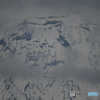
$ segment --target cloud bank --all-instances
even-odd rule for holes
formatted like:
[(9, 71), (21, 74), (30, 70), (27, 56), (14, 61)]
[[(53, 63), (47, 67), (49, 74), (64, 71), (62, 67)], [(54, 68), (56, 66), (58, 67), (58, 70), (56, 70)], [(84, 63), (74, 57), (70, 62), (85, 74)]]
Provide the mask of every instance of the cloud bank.
[(82, 12), (84, 16), (90, 17), (90, 20), (92, 17), (92, 20), (100, 23), (100, 19), (99, 21), (100, 15), (100, 0), (8, 0), (10, 1), (6, 0), (0, 0), (0, 24), (11, 21), (15, 21), (24, 19), (28, 17), (40, 17), (44, 16), (43, 17), (47, 16), (64, 15), (76, 12)]

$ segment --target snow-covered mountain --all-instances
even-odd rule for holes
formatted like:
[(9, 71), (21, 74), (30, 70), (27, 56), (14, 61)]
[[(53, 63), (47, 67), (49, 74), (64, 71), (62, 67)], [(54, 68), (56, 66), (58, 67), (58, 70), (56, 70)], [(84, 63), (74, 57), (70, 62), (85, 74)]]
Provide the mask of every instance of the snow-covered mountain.
[(11, 28), (10, 29), (0, 33), (0, 89), (0, 100), (100, 100), (100, 96), (94, 97), (90, 97), (85, 95), (72, 97), (69, 96), (70, 91), (80, 92), (84, 93), (91, 92), (97, 92), (100, 94), (100, 79), (99, 80), (100, 72), (100, 27), (89, 19), (85, 17), (80, 13), (76, 13), (66, 16), (55, 16), (38, 18), (34, 17), (32, 18), (28, 18), (16, 25), (15, 25)]

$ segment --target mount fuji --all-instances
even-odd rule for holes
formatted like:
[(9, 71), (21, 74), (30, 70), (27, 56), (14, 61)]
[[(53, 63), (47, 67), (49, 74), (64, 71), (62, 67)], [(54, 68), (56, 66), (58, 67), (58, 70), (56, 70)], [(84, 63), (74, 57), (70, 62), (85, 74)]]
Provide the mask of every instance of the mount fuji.
[[(88, 96), (84, 94), (90, 92), (96, 92), (100, 93), (100, 26), (95, 23), (91, 20), (85, 17), (80, 13), (73, 14), (62, 16), (57, 16), (43, 17), (37, 18), (39, 17), (33, 17), (25, 19), (15, 24), (10, 28), (0, 33), (0, 100), (100, 100), (100, 94), (96, 97), (94, 96)], [(75, 91), (76, 93), (84, 93), (82, 95), (77, 95), (74, 97), (70, 97), (70, 91)], [(8, 27), (10, 24), (8, 22)]]

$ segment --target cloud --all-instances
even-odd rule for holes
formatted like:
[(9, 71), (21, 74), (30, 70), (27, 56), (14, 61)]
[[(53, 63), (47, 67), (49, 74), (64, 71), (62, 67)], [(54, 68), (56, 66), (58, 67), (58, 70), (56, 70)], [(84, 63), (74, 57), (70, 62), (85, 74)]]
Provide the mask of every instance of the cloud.
[(64, 15), (76, 12), (78, 11), (83, 13), (84, 15), (88, 16), (94, 20), (94, 21), (99, 22), (100, 22), (99, 17), (100, 19), (100, 10), (99, 12), (100, 6), (100, 0), (8, 0), (10, 1), (6, 0), (1, 0), (0, 3), (0, 23), (8, 22), (11, 21), (20, 20), (24, 19), (28, 17), (34, 17), (32, 16), (36, 17), (47, 16), (60, 15)]
[[(41, 77), (41, 75), (45, 75), (45, 71), (46, 73), (46, 75), (50, 77), (62, 78), (66, 78), (77, 79), (81, 81), (85, 81), (97, 83), (100, 83), (100, 69), (96, 70), (92, 67), (89, 68), (83, 65), (82, 64), (79, 68), (77, 65), (78, 65), (77, 59), (78, 61), (80, 58), (80, 62), (82, 60), (81, 57), (82, 55), (80, 51), (80, 53), (75, 50), (71, 50), (71, 48), (66, 49), (68, 50), (64, 49), (63, 51), (63, 54), (61, 55), (60, 56), (62, 56), (62, 58), (66, 59), (65, 60), (65, 61), (63, 64), (62, 62), (55, 66), (48, 66), (48, 73), (44, 70), (43, 69), (41, 65), (41, 69), (38, 65), (37, 67), (32, 66), (34, 67), (29, 67), (29, 65), (27, 63), (23, 64), (22, 63), (20, 60), (16, 59), (13, 58), (13, 59), (10, 58), (3, 62), (0, 62), (0, 75), (7, 76), (22, 77), (24, 76), (29, 78), (30, 77), (34, 78)], [(59, 58), (59, 56), (58, 54), (57, 58), (58, 56)]]
[(53, 76), (51, 77), (62, 78), (66, 78), (77, 79), (81, 81), (85, 81), (97, 83), (100, 83), (100, 70), (96, 71), (92, 68), (90, 69), (85, 68), (87, 67), (82, 67), (78, 68), (75, 66), (73, 67), (67, 64), (66, 66), (61, 65), (60, 67), (57, 67), (50, 71), (49, 75)]
[(12, 76), (13, 77), (31, 77), (35, 78), (39, 75), (38, 70), (34, 68), (34, 70), (31, 70), (29, 66), (27, 64), (23, 64), (19, 61), (16, 59), (7, 59), (6, 61), (2, 62), (0, 62), (0, 75), (2, 75), (8, 77)]
[[(83, 55), (81, 54), (79, 54), (79, 52), (71, 50), (70, 50), (69, 54), (68, 59), (66, 59), (64, 64), (62, 64), (60, 63), (59, 65), (55, 66), (52, 67), (54, 68), (51, 68), (48, 75), (52, 76), (50, 77), (62, 78), (60, 79), (65, 78), (78, 79), (80, 81), (85, 81), (89, 82), (100, 83), (100, 68), (97, 70), (92, 67), (87, 67), (83, 65), (85, 64), (81, 64), (78, 68), (78, 64), (79, 64), (77, 61), (78, 56), (82, 55), (81, 56)], [(78, 58), (79, 62), (83, 59), (79, 58), (79, 60)], [(85, 63), (84, 61), (83, 63)]]

